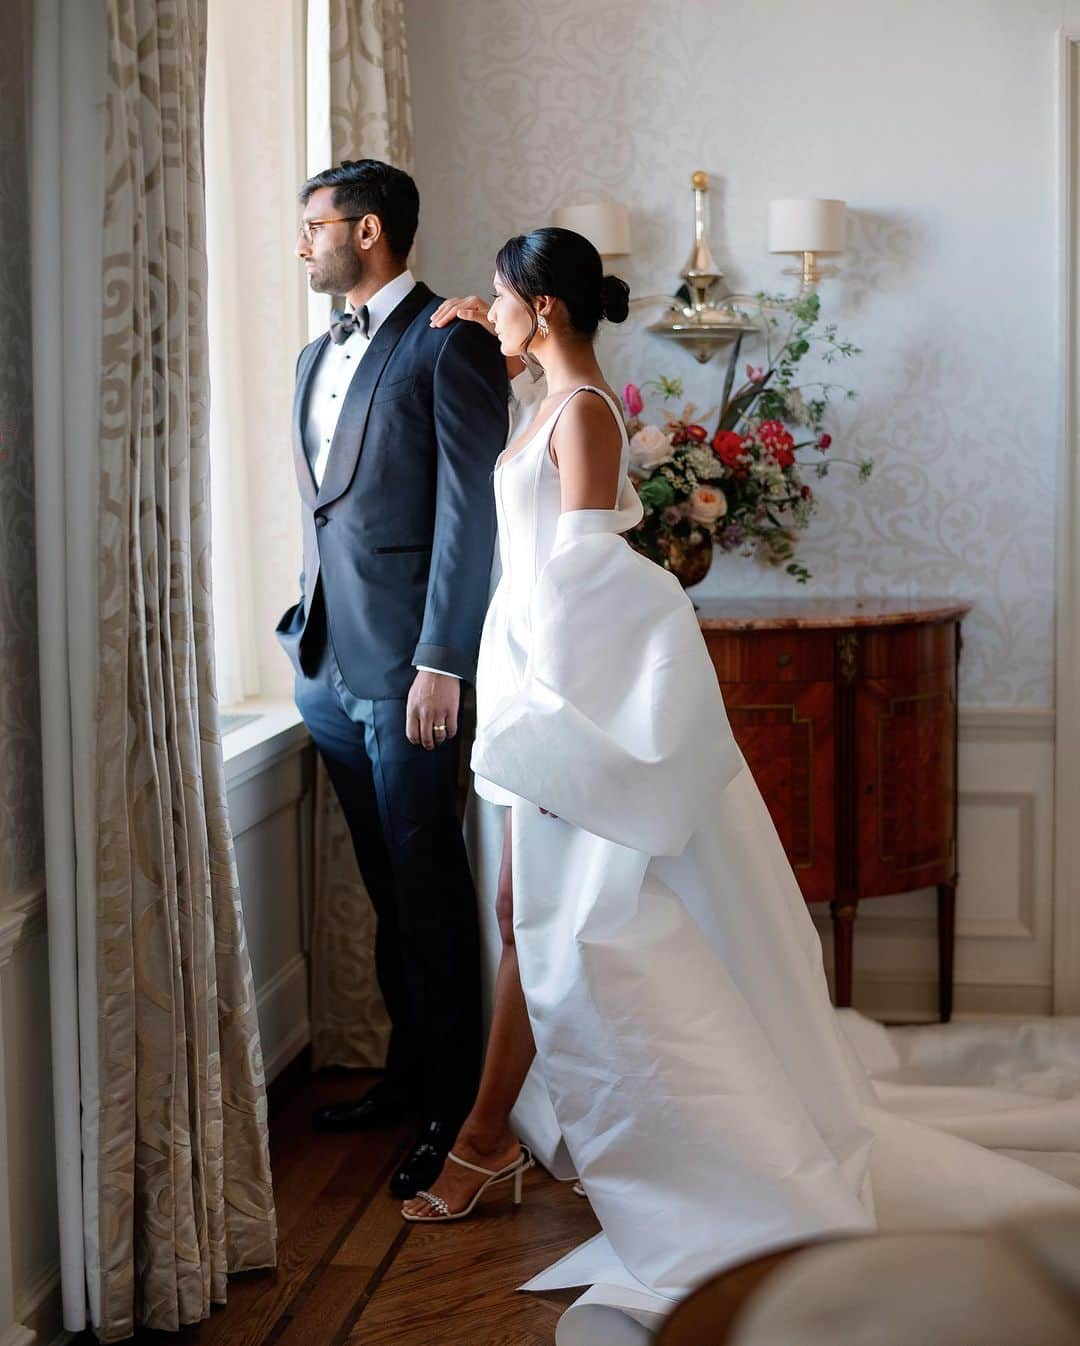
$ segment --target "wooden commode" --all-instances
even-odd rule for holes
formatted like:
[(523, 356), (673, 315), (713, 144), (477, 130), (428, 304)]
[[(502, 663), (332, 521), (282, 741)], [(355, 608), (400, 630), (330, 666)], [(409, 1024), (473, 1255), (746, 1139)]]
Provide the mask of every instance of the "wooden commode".
[(836, 1004), (851, 1004), (853, 926), (860, 900), (932, 887), (938, 891), (939, 1015), (946, 1022), (951, 1016), (956, 882), (957, 794), (957, 667), (961, 646), (960, 622), (972, 605), (955, 600), (859, 599), (701, 600), (699, 618), (724, 697), (734, 735), (758, 783), (807, 902), (830, 902), (834, 933)]

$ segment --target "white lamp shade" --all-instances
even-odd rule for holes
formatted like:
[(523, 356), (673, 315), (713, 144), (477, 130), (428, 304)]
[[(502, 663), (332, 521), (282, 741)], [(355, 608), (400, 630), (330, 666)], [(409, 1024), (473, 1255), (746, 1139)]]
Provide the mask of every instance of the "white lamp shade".
[(561, 207), (554, 212), (553, 225), (577, 232), (588, 239), (602, 256), (607, 257), (628, 254), (631, 249), (628, 211), (625, 205), (613, 202), (596, 203)]
[(769, 208), (768, 248), (772, 253), (838, 253), (844, 251), (846, 244), (846, 202), (842, 200), (824, 199), (789, 199), (771, 201)]

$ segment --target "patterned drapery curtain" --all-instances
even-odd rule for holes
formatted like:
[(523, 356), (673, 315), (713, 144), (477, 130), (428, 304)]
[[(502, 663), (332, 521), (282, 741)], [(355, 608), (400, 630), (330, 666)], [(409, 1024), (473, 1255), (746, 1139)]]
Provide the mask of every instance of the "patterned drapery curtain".
[(413, 135), (407, 51), (404, 0), (330, 0), (330, 123), (333, 160), (379, 158), (411, 173), (413, 166)]
[[(347, 826), (320, 761), (316, 795), (316, 878), (311, 949), (312, 971), (312, 1053), (314, 1066), (382, 1067), (389, 1036), (387, 1019), (374, 974), (374, 913), (358, 871)], [(330, 119), (332, 159), (379, 158), (412, 172), (412, 127), (403, 0), (330, 0)]]
[(108, 45), (98, 537), (99, 641), (97, 717), (97, 1057), (99, 1114), (96, 1175), (100, 1245), (100, 1340), (123, 1339), (138, 1325), (171, 1330), (199, 1320), (226, 1297), (226, 1274), (275, 1263), (276, 1226), (270, 1174), (264, 1079), (253, 982), (241, 911), (217, 721), (210, 593), (207, 300), (202, 128), (207, 0), (107, 0)]

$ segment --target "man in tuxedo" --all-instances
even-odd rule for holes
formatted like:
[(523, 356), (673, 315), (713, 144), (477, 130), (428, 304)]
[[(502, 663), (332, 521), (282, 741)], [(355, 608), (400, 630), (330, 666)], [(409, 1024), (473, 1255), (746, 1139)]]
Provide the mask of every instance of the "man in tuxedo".
[(419, 1142), (390, 1185), (394, 1196), (408, 1196), (432, 1182), (476, 1093), (481, 1055), (480, 976), (475, 896), (456, 810), (460, 684), (473, 676), (488, 592), (495, 533), (491, 472), (507, 436), (507, 372), (497, 341), (474, 322), (433, 328), (428, 321), (441, 301), (406, 268), (420, 212), (417, 188), (408, 174), (376, 160), (345, 162), (310, 179), (302, 189), (303, 221), (296, 249), (314, 291), (347, 296), (348, 306), (298, 358), (292, 427), (293, 452), (302, 503), (304, 556), (300, 601), (282, 617), (277, 633), (296, 670), (296, 699), (344, 809), (360, 868), (377, 915), (376, 970), (392, 1026), (385, 1077), (366, 1097), (315, 1112), (314, 1125), (333, 1130), (394, 1124), (414, 1109), (425, 1119)]

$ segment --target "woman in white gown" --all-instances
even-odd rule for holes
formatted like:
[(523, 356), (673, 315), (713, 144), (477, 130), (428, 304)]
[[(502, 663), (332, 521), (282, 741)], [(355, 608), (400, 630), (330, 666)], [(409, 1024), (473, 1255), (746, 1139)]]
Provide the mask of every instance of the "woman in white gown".
[[(443, 1220), (464, 1214), (489, 1178), (512, 1179), (529, 1160), (508, 1120), (535, 1051), (563, 1138), (608, 1242), (635, 1285), (666, 1302), (680, 1297), (703, 1276), (750, 1255), (824, 1232), (874, 1228), (869, 1159), (878, 1116), (873, 1091), (843, 1038), (828, 996), (818, 938), (769, 814), (734, 741), (692, 605), (673, 577), (633, 551), (621, 536), (642, 514), (628, 471), (628, 445), (616, 399), (597, 364), (592, 343), (601, 316), (619, 322), (627, 313), (627, 287), (606, 276), (593, 245), (569, 230), (543, 229), (508, 241), (497, 258), (494, 301), (450, 300), (432, 320), (480, 320), (496, 332), (508, 359), (529, 352), (546, 377), (526, 430), (518, 422), (494, 473), (502, 575), (484, 627), (477, 684), (477, 735), (472, 762), (479, 796), (506, 809), (498, 908), (503, 945), (480, 1095), (437, 1182), (403, 1207), (409, 1220)], [(885, 1140), (891, 1156), (909, 1144), (893, 1130)], [(931, 1183), (956, 1160), (948, 1147)], [(906, 1176), (889, 1190), (905, 1200)]]
[[(671, 1295), (734, 1256), (824, 1230), (864, 1228), (871, 1222), (864, 1191), (869, 1141), (854, 1077), (829, 1004), (817, 937), (767, 812), (737, 749), (691, 604), (674, 578), (631, 550), (620, 534), (640, 519), (622, 419), (591, 345), (601, 314), (619, 321), (627, 312), (627, 287), (603, 274), (599, 255), (580, 234), (546, 228), (510, 241), (499, 254), (489, 319), (508, 356), (528, 350), (544, 368), (547, 390), (526, 431), (514, 438), (494, 469), (502, 576), (485, 624), (477, 683), (477, 736), (473, 759), (478, 794), (508, 808), (499, 914), (505, 942), (481, 1094), (451, 1153), (494, 1173), (511, 1169), (520, 1153), (508, 1119), (535, 1047), (576, 1170), (613, 1246), (641, 1282)], [(450, 1162), (429, 1194), (406, 1203), (407, 1216), (433, 1220), (462, 1211), (484, 1177)]]

